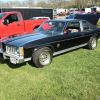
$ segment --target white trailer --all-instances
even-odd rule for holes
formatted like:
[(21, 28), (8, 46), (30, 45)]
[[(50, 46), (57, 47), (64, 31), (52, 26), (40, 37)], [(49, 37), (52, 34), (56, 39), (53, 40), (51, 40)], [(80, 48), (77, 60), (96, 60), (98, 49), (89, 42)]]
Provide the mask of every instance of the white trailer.
[(52, 11), (57, 12), (58, 15), (60, 12), (68, 12), (68, 9), (55, 9)]
[(85, 8), (85, 13), (91, 13), (92, 11), (92, 9), (90, 8)]

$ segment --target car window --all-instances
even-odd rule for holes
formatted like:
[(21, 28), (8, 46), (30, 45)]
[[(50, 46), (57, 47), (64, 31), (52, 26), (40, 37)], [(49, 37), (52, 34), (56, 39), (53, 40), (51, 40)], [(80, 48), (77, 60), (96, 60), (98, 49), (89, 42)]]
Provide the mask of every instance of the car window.
[(87, 23), (88, 22), (83, 22), (83, 26), (84, 30), (86, 30), (90, 29)]
[(80, 30), (80, 23), (78, 22), (69, 22), (64, 32), (65, 33), (69, 32), (67, 31), (70, 30), (70, 33), (79, 32)]
[(49, 33), (49, 32), (53, 34), (57, 33), (61, 33), (64, 27), (65, 23), (66, 22), (60, 22), (48, 21), (50, 22), (46, 22), (37, 29), (41, 31), (43, 32), (43, 31), (47, 33)]
[(7, 19), (9, 22), (9, 24), (14, 22), (17, 21), (18, 21), (18, 17), (17, 14), (12, 14), (8, 15), (5, 19)]

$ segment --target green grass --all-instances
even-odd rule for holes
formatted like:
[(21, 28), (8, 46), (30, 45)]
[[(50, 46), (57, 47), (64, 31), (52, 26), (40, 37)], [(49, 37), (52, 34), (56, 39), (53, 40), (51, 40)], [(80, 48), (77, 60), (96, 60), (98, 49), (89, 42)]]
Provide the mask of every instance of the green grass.
[(49, 66), (42, 68), (37, 68), (31, 65), (33, 64), (30, 63), (25, 63), (17, 65), (10, 64), (9, 60), (3, 61), (4, 60), (0, 59), (0, 100), (100, 100), (100, 42), (99, 40), (97, 48), (94, 50), (89, 50), (86, 48), (81, 48), (64, 54), (54, 57), (52, 62)]
[(99, 21), (97, 23), (97, 27), (100, 28), (100, 18)]

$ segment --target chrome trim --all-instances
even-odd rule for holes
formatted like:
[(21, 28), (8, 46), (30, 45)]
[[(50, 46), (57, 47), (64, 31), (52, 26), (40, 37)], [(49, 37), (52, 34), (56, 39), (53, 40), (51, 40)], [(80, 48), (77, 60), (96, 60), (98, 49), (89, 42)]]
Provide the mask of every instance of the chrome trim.
[(0, 53), (4, 54), (3, 53), (3, 52), (0, 47)]
[[(7, 54), (9, 53), (2, 52), (3, 54), (3, 58), (6, 59), (10, 59), (11, 57), (15, 59), (16, 59), (17, 62), (13, 64), (15, 64), (22, 63), (28, 61), (32, 60), (31, 59), (31, 57), (29, 58), (25, 58), (24, 60), (24, 56), (18, 56), (11, 54)], [(2, 51), (2, 50), (1, 49), (1, 51)], [(0, 53), (1, 53), (1, 52), (0, 51)]]
[(32, 57), (24, 59), (24, 62), (29, 61), (30, 61)]
[(81, 32), (83, 32), (83, 28), (82, 21), (78, 21), (80, 22), (80, 26)]
[(16, 59), (17, 62), (15, 64), (19, 63), (23, 63), (24, 61), (24, 56), (17, 56), (13, 55), (3, 52), (3, 58), (6, 59), (10, 59), (11, 57), (15, 59)]
[(82, 47), (87, 45), (87, 43), (84, 44), (76, 46), (66, 49), (56, 52), (54, 52), (53, 56), (63, 53), (68, 51)]

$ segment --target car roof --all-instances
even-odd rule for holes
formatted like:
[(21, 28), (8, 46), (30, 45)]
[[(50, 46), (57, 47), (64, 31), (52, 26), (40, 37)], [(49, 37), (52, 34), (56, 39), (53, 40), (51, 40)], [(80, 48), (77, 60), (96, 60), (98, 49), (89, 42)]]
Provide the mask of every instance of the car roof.
[(80, 19), (57, 19), (53, 20), (48, 20), (50, 21), (61, 22), (59, 21), (64, 22), (76, 21), (80, 21)]

